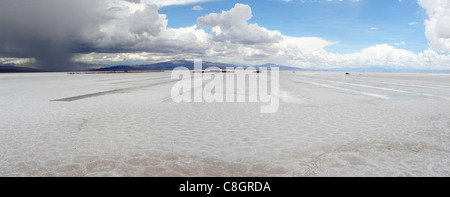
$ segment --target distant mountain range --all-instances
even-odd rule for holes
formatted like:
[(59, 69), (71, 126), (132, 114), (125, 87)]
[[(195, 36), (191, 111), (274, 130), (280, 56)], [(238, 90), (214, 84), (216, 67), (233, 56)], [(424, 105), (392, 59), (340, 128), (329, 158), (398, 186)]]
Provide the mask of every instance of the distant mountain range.
[[(194, 61), (178, 60), (176, 61), (172, 61), (141, 65), (129, 65), (109, 66), (105, 66), (100, 68), (85, 70), (86, 71), (104, 72), (119, 71), (151, 71), (172, 70), (178, 67), (185, 67), (190, 70), (194, 70)], [(9, 64), (5, 65), (0, 64), (0, 72), (45, 72), (42, 70), (31, 68), (14, 66)], [(239, 66), (231, 64), (220, 63), (208, 62), (202, 62), (203, 69), (206, 69), (210, 67), (216, 67), (223, 70), (227, 68), (233, 68), (242, 67), (246, 68), (246, 66)], [(266, 67), (278, 67), (282, 70), (306, 70), (300, 68), (284, 66), (280, 65), (272, 64), (265, 64), (263, 65), (254, 66), (255, 68)], [(83, 64), (84, 67), (91, 67), (95, 65)]]
[[(328, 69), (307, 69), (295, 67), (286, 66), (274, 64), (264, 64), (262, 65), (252, 66), (258, 69), (259, 68), (264, 67), (268, 68), (273, 67), (278, 67), (282, 71), (317, 71), (352, 72), (397, 72), (420, 73), (450, 73), (450, 70), (434, 70), (418, 69), (401, 67), (389, 66), (364, 66), (344, 68)], [(168, 70), (172, 70), (178, 67), (185, 67), (190, 70), (194, 70), (194, 61), (176, 60), (178, 61), (171, 61), (152, 64), (142, 65), (127, 66), (127, 65), (105, 67), (97, 69), (92, 69), (88, 71), (95, 71), (99, 72), (104, 71), (153, 71)], [(202, 65), (204, 70), (210, 67), (216, 67), (220, 69), (224, 70), (228, 67), (234, 68), (241, 67), (247, 68), (244, 66), (239, 66), (231, 64), (218, 63), (208, 62), (203, 62)]]
[(38, 69), (23, 67), (17, 67), (13, 65), (8, 64), (6, 65), (1, 65), (0, 63), (0, 73), (18, 72), (44, 72)]
[[(175, 61), (171, 61), (158, 63), (142, 65), (131, 65), (133, 66), (125, 65), (115, 66), (99, 68), (100, 69), (92, 69), (88, 71), (126, 71), (124, 70), (131, 71), (151, 71), (168, 70), (172, 70), (178, 67), (185, 67), (191, 70), (195, 69), (194, 68), (194, 62), (192, 61), (179, 60)], [(235, 65), (218, 63), (204, 62), (203, 63), (203, 68), (211, 67), (214, 66), (223, 69), (227, 67), (236, 67)]]
[(325, 71), (340, 72), (383, 72), (402, 73), (450, 73), (450, 70), (442, 70), (418, 69), (401, 67), (389, 66), (363, 66), (359, 67), (351, 68), (346, 68), (328, 69)]
[[(274, 64), (266, 64), (262, 65), (252, 66), (256, 68), (267, 67), (265, 68), (274, 67), (279, 67), (283, 71), (289, 70), (294, 71), (323, 71), (346, 72), (398, 72), (421, 73), (450, 73), (450, 70), (435, 70), (417, 69), (401, 67), (389, 66), (363, 66), (346, 68), (326, 69), (306, 69), (286, 66)], [(171, 61), (151, 64), (139, 65), (132, 65), (108, 66), (104, 65), (104, 66), (100, 68), (84, 70), (85, 71), (105, 72), (118, 71), (153, 71), (172, 70), (178, 67), (185, 67), (191, 70), (195, 69), (194, 68), (194, 61), (178, 60), (176, 61)], [(0, 64), (0, 73), (11, 72), (47, 72), (39, 69), (24, 67), (16, 66), (11, 64)], [(239, 66), (231, 64), (219, 63), (207, 62), (203, 62), (202, 65), (204, 70), (210, 67), (216, 67), (223, 70), (230, 67), (233, 68), (241, 67), (246, 68), (246, 66)], [(91, 68), (99, 65), (83, 64), (79, 67)]]
[[(178, 67), (185, 67), (190, 70), (194, 70), (194, 61), (177, 60), (179, 61), (171, 61), (152, 64), (145, 65), (141, 65), (127, 66), (128, 65), (119, 66), (103, 67), (103, 68), (88, 70), (91, 71), (126, 71), (147, 71), (168, 70), (172, 70)], [(246, 66), (240, 66), (229, 64), (219, 63), (207, 62), (203, 62), (202, 65), (203, 69), (206, 69), (210, 67), (216, 67), (220, 69), (224, 70), (227, 68), (231, 68), (244, 67)], [(255, 68), (266, 67), (278, 67), (282, 70), (303, 70), (305, 69), (298, 68), (279, 65), (273, 64), (266, 64), (264, 65), (254, 66)]]

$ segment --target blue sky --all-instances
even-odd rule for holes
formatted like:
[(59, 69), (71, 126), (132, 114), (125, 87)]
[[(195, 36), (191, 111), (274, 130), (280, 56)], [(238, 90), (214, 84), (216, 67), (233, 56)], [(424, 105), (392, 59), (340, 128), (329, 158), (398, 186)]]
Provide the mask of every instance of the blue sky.
[(396, 0), (362, 0), (358, 2), (348, 1), (340, 1), (329, 2), (325, 0), (317, 0), (305, 1), (295, 0), (287, 3), (281, 0), (219, 0), (194, 4), (202, 6), (203, 10), (192, 10), (193, 5), (171, 6), (160, 8), (160, 13), (168, 14), (169, 26), (175, 28), (195, 25), (198, 17), (211, 13), (219, 13), (223, 10), (231, 9), (237, 3), (242, 3), (251, 6), (253, 13), (253, 17), (248, 23), (256, 23), (270, 30), (278, 30), (284, 35), (300, 37), (305, 36), (319, 37), (339, 43), (326, 48), (329, 52), (342, 53), (353, 53), (374, 45), (385, 43), (418, 53), (428, 49), (428, 41), (425, 36), (424, 20), (426, 19), (426, 11), (414, 0), (404, 0), (400, 2)]

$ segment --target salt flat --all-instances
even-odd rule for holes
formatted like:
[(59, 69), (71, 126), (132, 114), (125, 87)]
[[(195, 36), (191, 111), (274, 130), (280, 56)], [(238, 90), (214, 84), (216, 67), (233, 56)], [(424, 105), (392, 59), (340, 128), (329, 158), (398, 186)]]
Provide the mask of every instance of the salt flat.
[(0, 74), (0, 176), (450, 176), (450, 74), (357, 73), (347, 76), (342, 73), (324, 72), (281, 72), (280, 77), (280, 107), (276, 114), (260, 114), (260, 103), (174, 103), (170, 98), (171, 87), (177, 82), (170, 79), (170, 72), (154, 73), (72, 75), (65, 73), (42, 73)]

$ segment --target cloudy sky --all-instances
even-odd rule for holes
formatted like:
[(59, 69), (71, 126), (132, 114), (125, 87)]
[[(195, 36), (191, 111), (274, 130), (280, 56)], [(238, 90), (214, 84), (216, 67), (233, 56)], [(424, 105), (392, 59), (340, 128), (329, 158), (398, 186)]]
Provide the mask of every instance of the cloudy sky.
[(30, 62), (43, 68), (55, 70), (69, 70), (75, 68), (79, 63), (115, 65), (122, 64), (151, 63), (172, 60), (202, 58), (206, 60), (245, 65), (258, 65), (268, 63), (273, 63), (306, 68), (324, 68), (386, 66), (426, 69), (450, 69), (450, 6), (450, 1), (445, 0), (250, 0), (57, 0), (0, 0), (0, 64), (24, 64)]

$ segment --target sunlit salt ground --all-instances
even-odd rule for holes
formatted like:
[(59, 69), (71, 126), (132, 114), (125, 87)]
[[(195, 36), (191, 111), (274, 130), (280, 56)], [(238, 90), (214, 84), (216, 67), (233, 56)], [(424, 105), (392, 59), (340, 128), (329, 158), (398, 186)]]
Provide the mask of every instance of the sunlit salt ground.
[(310, 72), (285, 72), (280, 74), (280, 107), (278, 112), (273, 114), (259, 114), (261, 103), (174, 103), (170, 98), (170, 91), (175, 81), (170, 81), (170, 72), (162, 73), (69, 75), (65, 73), (16, 74), (0, 74), (0, 176), (450, 176), (450, 74), (414, 74), (354, 73), (348, 77), (342, 73)]

